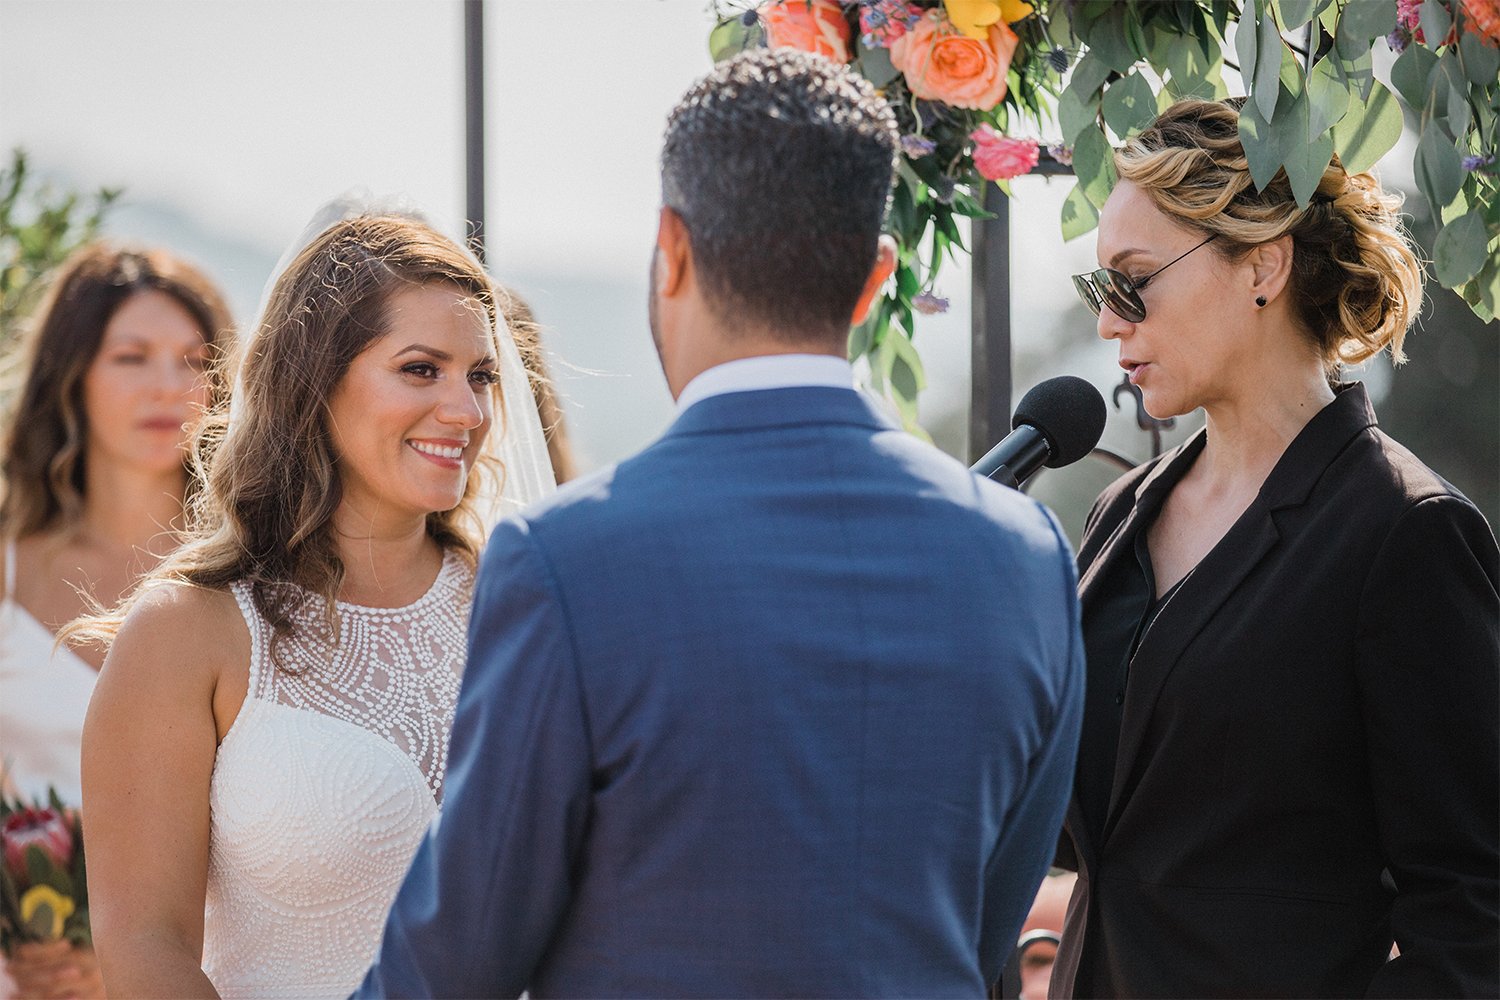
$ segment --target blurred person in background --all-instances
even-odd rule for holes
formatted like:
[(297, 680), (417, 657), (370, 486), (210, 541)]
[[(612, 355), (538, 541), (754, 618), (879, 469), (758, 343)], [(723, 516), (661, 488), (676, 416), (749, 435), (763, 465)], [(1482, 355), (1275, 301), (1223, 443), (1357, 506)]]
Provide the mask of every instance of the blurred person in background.
[[(19, 385), (10, 399), (0, 457), (0, 536), (3, 540), (3, 590), (0, 594), (0, 763), (7, 789), (27, 800), (45, 801), (51, 787), (68, 806), (80, 805), (80, 746), (84, 718), (103, 654), (54, 641), (56, 629), (90, 609), (90, 602), (116, 603), (177, 544), (189, 482), (187, 467), (188, 427), (210, 401), (206, 366), (232, 334), (230, 315), (220, 291), (200, 270), (162, 249), (128, 249), (97, 242), (77, 250), (61, 267), (19, 346)], [(20, 945), (8, 969), (21, 996), (101, 995), (93, 953), (62, 942)]]
[(1114, 155), (1120, 179), (1100, 215), (1097, 270), (1074, 280), (1154, 417), (1206, 410), (1207, 428), (1108, 487), (1090, 513), (1078, 561), (1089, 674), (1084, 729), (1061, 859), (1079, 872), (1053, 979), (1053, 996), (1500, 996), (1500, 763), (1496, 738), (1500, 703), (1500, 554), (1486, 520), (1466, 498), (1380, 430), (1363, 385), (1336, 381), (1339, 368), (1387, 351), (1399, 363), (1404, 335), (1421, 304), (1421, 268), (1395, 214), (1399, 204), (1369, 173), (1348, 174), (1335, 156), (1305, 206), (1298, 204), (1284, 170), (1257, 192), (1239, 136), (1239, 101), (1176, 103)]

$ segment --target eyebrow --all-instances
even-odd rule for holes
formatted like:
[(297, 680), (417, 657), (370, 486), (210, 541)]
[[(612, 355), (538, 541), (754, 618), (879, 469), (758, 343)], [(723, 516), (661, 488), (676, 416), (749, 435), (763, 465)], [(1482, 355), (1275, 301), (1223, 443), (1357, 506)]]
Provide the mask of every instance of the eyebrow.
[(1149, 254), (1149, 251), (1141, 248), (1126, 248), (1112, 255), (1108, 262), (1108, 266), (1113, 267), (1126, 258), (1134, 255)]

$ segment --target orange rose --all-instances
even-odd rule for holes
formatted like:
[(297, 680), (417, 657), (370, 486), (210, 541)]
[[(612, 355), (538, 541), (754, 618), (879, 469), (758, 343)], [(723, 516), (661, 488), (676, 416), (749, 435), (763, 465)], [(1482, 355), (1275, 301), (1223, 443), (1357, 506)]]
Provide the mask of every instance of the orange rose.
[(851, 56), (852, 31), (842, 9), (836, 0), (776, 0), (759, 11), (771, 48), (788, 47), (821, 55), (840, 63), (849, 63)]
[(907, 33), (890, 45), (890, 55), (893, 66), (902, 72), (912, 93), (919, 98), (942, 102), (955, 107), (986, 111), (998, 105), (1008, 89), (1006, 75), (1019, 39), (1003, 21), (988, 26), (987, 38), (982, 41), (969, 37), (955, 29), (939, 10), (933, 9), (921, 18)]

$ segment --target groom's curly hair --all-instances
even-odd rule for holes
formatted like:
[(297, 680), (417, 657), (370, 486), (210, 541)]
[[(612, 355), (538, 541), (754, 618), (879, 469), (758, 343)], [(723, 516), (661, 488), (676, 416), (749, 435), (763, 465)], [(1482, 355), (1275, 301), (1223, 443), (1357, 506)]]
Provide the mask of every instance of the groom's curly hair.
[(689, 234), (694, 263), (721, 318), (730, 325), (743, 318), (800, 341), (812, 330), (845, 337), (852, 313), (875, 259), (897, 157), (898, 133), (893, 112), (866, 80), (821, 56), (789, 49), (758, 49), (726, 61), (690, 88), (669, 116), (661, 161), (664, 204), (679, 214)]

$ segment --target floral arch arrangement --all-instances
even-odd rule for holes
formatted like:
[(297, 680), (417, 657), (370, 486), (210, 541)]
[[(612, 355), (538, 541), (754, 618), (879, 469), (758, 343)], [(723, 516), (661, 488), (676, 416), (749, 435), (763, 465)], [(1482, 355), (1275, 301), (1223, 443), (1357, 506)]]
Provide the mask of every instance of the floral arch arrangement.
[[(984, 185), (994, 182), (1009, 196), (1009, 181), (1033, 170), (1043, 158), (1071, 167), (1078, 180), (1062, 207), (1061, 231), (1068, 240), (1092, 230), (1115, 179), (1111, 147), (1144, 129), (1161, 109), (1180, 97), (1226, 98), (1225, 66), (1238, 71), (1248, 93), (1239, 124), (1254, 180), (1262, 188), (1283, 168), (1304, 206), (1335, 152), (1350, 171), (1365, 171), (1394, 146), (1402, 131), (1404, 108), (1419, 126), (1413, 173), (1439, 227), (1433, 261), (1437, 282), (1458, 292), (1479, 316), (1492, 321), (1500, 304), (1500, 0), (713, 0), (718, 19), (709, 44), (716, 61), (761, 44), (806, 49), (848, 64), (884, 93), (897, 114), (902, 148), (888, 228), (901, 247), (897, 273), (870, 319), (851, 334), (850, 358), (868, 357), (873, 378), (913, 427), (924, 371), (912, 342), (917, 316), (946, 309), (934, 286), (945, 257), (966, 252), (957, 219), (982, 217)], [(1396, 51), (1390, 88), (1374, 78), (1372, 67), (1376, 44)]]

